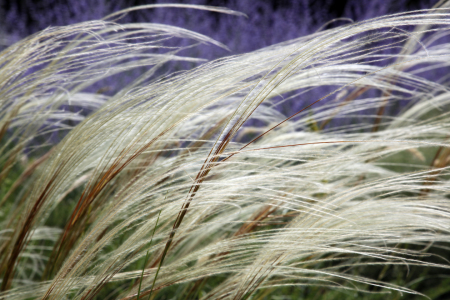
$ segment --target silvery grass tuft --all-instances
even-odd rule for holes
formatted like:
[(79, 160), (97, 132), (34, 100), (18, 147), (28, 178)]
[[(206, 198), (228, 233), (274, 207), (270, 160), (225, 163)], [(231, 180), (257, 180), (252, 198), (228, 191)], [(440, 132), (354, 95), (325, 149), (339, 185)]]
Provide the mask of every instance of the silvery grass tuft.
[[(449, 33), (450, 15), (446, 3), (439, 3), (438, 9), (393, 15), (323, 31), (253, 52), (208, 62), (190, 71), (166, 74), (165, 63), (181, 61), (198, 62), (196, 58), (182, 55), (184, 49), (164, 46), (168, 39), (185, 38), (192, 41), (187, 48), (203, 42), (225, 47), (210, 38), (179, 28), (157, 24), (116, 24), (125, 11), (101, 20), (48, 29), (19, 42), (0, 53), (0, 152), (1, 206), (0, 251), (1, 299), (270, 299), (277, 296), (355, 295), (359, 290), (370, 296), (420, 295), (406, 283), (424, 278), (406, 278), (409, 270), (433, 268), (439, 274), (448, 274), (448, 243), (450, 236), (450, 199), (449, 164), (450, 92), (445, 74), (450, 57)], [(147, 71), (112, 95), (93, 90), (103, 79), (146, 66)], [(277, 109), (285, 101), (300, 101), (316, 88), (327, 92), (312, 105), (286, 116)], [(223, 8), (177, 5), (232, 14), (240, 14)], [(52, 136), (66, 134), (61, 142), (55, 143)], [(398, 114), (385, 114), (390, 108), (400, 107)]]

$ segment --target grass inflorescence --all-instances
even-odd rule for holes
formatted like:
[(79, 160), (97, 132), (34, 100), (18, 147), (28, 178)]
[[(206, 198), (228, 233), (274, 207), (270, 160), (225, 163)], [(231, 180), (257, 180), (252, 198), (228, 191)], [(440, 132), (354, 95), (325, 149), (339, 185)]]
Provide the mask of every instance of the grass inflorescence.
[[(433, 9), (392, 15), (322, 31), (252, 52), (203, 63), (192, 70), (166, 73), (179, 62), (199, 63), (203, 60), (185, 55), (200, 42), (226, 47), (205, 36), (184, 29), (158, 24), (119, 24), (119, 17), (131, 10), (122, 11), (102, 20), (46, 29), (15, 44), (0, 53), (0, 255), (1, 299), (274, 299), (283, 296), (293, 299), (329, 299), (341, 296), (380, 299), (404, 296), (438, 298), (449, 294), (450, 174), (450, 95), (448, 77), (450, 13), (444, 0)], [(102, 83), (107, 78), (118, 78), (137, 68), (143, 72), (129, 83), (103, 94)], [(239, 15), (229, 9), (192, 5), (175, 6)], [(192, 41), (184, 48), (168, 47), (166, 41), (181, 38)], [(289, 101), (301, 108), (286, 115), (279, 108)]]

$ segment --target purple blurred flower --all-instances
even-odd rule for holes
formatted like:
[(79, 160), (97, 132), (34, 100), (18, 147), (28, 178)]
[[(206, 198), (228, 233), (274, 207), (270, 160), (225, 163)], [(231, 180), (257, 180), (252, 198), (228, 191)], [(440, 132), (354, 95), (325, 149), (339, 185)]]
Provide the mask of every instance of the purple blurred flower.
[[(5, 1), (0, 8), (2, 32), (11, 38), (12, 42), (50, 26), (61, 26), (94, 19), (100, 19), (108, 14), (127, 7), (138, 5), (156, 3), (185, 3), (218, 6), (224, 6), (247, 14), (248, 19), (202, 11), (193, 11), (189, 9), (166, 8), (133, 12), (122, 21), (129, 22), (151, 22), (168, 24), (196, 31), (214, 38), (228, 46), (233, 54), (247, 52), (314, 32), (327, 22), (337, 18), (348, 18), (359, 21), (383, 15), (416, 9), (430, 8), (437, 1), (429, 0), (412, 1), (408, 0), (389, 1), (381, 0), (364, 1), (356, 0), (339, 1), (327, 0), (316, 1), (312, 0), (274, 0), (270, 1), (262, 0), (245, 1), (239, 0), (196, 0), (184, 1), (162, 0), (147, 1), (141, 0), (58, 0), (19, 0), (15, 1)], [(200, 52), (201, 57), (212, 59), (229, 54), (222, 50), (203, 48)]]
[[(223, 6), (247, 14), (247, 18), (190, 9), (172, 8), (162, 8), (136, 11), (128, 14), (119, 22), (146, 22), (161, 23), (180, 27), (204, 34), (226, 45), (230, 51), (211, 45), (200, 45), (182, 52), (182, 54), (210, 60), (232, 54), (240, 54), (309, 34), (319, 30), (335, 27), (350, 21), (341, 19), (328, 23), (328, 21), (339, 18), (345, 18), (360, 21), (388, 14), (418, 9), (430, 8), (435, 4), (436, 0), (399, 0), (395, 1), (375, 0), (368, 1), (354, 0), (339, 1), (327, 0), (271, 0), (194, 0), (184, 1), (162, 0), (147, 1), (143, 0), (52, 0), (18, 0), (5, 2), (1, 5), (0, 16), (0, 41), (8, 45), (28, 35), (44, 29), (49, 26), (61, 26), (89, 20), (98, 19), (118, 10), (137, 5), (156, 3), (183, 3), (218, 6)], [(323, 87), (309, 91), (278, 108), (286, 115), (290, 115), (332, 91), (335, 87)], [(125, 76), (116, 76), (90, 87), (91, 91), (101, 90), (112, 93), (133, 80), (142, 70), (129, 71)], [(171, 39), (165, 45), (177, 47), (189, 45), (193, 42), (182, 39)], [(167, 68), (166, 72), (194, 67), (194, 63), (180, 63)], [(443, 76), (435, 72), (430, 76)], [(316, 105), (313, 109), (319, 109), (321, 105)]]

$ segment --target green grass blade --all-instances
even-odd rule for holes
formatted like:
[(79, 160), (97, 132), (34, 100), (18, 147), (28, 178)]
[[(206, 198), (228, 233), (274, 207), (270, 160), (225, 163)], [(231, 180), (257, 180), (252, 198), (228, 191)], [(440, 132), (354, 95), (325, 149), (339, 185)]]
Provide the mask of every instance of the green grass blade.
[[(149, 249), (146, 254), (145, 262), (144, 262), (142, 271), (140, 279), (138, 291), (137, 300), (139, 300), (140, 296), (142, 282), (145, 269), (145, 267), (147, 264), (149, 256)], [(158, 216), (154, 229), (152, 235), (150, 243), (150, 248), (152, 243), (153, 237), (154, 235), (158, 224), (161, 212), (161, 210), (160, 209)]]

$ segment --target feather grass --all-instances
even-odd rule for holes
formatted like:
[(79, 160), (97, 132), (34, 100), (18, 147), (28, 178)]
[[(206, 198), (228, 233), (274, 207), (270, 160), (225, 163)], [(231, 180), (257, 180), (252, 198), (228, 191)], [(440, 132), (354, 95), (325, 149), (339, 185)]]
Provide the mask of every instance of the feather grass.
[[(11, 46), (0, 54), (0, 139), (1, 179), (13, 178), (2, 196), (0, 263), (2, 299), (104, 299), (133, 299), (141, 297), (191, 299), (263, 299), (273, 293), (284, 293), (284, 287), (319, 287), (325, 290), (365, 290), (369, 293), (395, 292), (421, 294), (392, 280), (382, 280), (387, 268), (407, 270), (414, 267), (435, 268), (448, 275), (448, 243), (450, 230), (449, 177), (449, 91), (444, 79), (429, 78), (427, 74), (447, 69), (450, 53), (446, 39), (450, 22), (449, 10), (443, 8), (388, 16), (320, 32), (249, 53), (205, 63), (192, 70), (150, 80), (169, 61), (199, 61), (177, 55), (182, 49), (165, 48), (164, 43), (168, 38), (187, 38), (199, 43), (221, 44), (198, 34), (177, 28), (156, 24), (120, 24), (104, 21), (88, 22), (60, 28), (51, 28)], [(110, 96), (86, 91), (104, 78), (143, 66), (150, 68), (142, 77)], [(305, 101), (302, 109), (286, 117), (277, 108), (284, 101)], [(48, 140), (49, 134), (68, 131), (62, 142), (55, 144)], [(88, 116), (68, 110), (66, 106), (87, 107), (93, 112)], [(400, 113), (385, 115), (385, 110), (408, 101)], [(310, 90), (325, 91), (322, 98), (304, 100)], [(20, 166), (24, 151), (35, 161)], [(194, 6), (226, 13), (235, 13), (225, 9)], [(56, 218), (62, 226), (50, 226)], [(431, 248), (444, 252), (426, 252)], [(166, 49), (164, 54), (152, 52)]]

